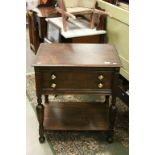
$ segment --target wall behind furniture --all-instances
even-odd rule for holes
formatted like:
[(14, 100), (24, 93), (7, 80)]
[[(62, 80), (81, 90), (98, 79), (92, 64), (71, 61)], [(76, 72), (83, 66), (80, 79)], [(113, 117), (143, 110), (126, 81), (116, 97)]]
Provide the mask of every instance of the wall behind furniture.
[(128, 11), (116, 6), (101, 0), (98, 0), (98, 6), (110, 13), (110, 14), (112, 17), (113, 18), (108, 17), (107, 22), (107, 30), (108, 42), (115, 45), (116, 48), (119, 54), (121, 61), (123, 65), (123, 66), (120, 71), (121, 75), (127, 79), (128, 81), (129, 79), (129, 11)]

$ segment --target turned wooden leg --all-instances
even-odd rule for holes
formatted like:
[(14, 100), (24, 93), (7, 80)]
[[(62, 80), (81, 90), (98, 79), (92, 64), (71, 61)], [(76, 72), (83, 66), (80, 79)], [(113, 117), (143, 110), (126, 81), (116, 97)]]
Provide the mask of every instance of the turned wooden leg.
[(58, 95), (56, 94), (54, 95), (55, 99)]
[(90, 28), (93, 29), (94, 27), (95, 20), (95, 16), (96, 16), (94, 12), (92, 15), (92, 17), (90, 23)]
[(109, 110), (109, 96), (107, 95), (106, 94), (104, 103), (107, 110), (108, 108)]
[(105, 98), (105, 104), (109, 105), (109, 95), (106, 95)]
[(107, 141), (108, 143), (112, 143), (113, 141), (113, 134), (114, 134), (113, 130), (109, 130), (107, 134)]
[(117, 111), (117, 108), (115, 102), (116, 104), (116, 97), (112, 97), (112, 103), (109, 109), (109, 132), (107, 137), (107, 141), (110, 143), (114, 142), (113, 141), (113, 136), (114, 130), (113, 132), (115, 120)]
[(65, 15), (62, 15), (63, 28), (64, 32), (68, 31), (67, 30), (67, 20)]
[(49, 102), (48, 95), (45, 95), (45, 103), (48, 104)]
[(39, 137), (40, 135), (39, 139), (40, 143), (43, 143), (45, 141), (44, 132), (43, 122), (44, 120), (44, 107), (42, 103), (41, 105), (42, 101), (41, 96), (38, 96), (37, 100), (38, 104), (36, 108), (38, 121), (39, 121)]

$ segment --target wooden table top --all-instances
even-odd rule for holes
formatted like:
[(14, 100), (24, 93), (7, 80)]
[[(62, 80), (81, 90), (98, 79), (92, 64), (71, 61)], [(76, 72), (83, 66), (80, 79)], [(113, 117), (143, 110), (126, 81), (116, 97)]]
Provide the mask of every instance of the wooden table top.
[(114, 46), (109, 44), (59, 44), (54, 43), (56, 44), (41, 43), (37, 53), (35, 62), (34, 62), (33, 66), (46, 66), (71, 67), (120, 67), (122, 66), (117, 52)]
[(55, 8), (49, 7), (42, 7), (38, 8), (34, 8), (33, 11), (37, 13), (38, 17), (49, 17), (53, 15), (55, 13), (56, 15), (57, 12)]

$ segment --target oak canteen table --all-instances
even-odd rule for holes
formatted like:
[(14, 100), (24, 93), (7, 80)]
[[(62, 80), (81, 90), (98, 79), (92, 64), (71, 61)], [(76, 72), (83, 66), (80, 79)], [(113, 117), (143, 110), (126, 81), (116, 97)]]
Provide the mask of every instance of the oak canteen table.
[[(39, 140), (42, 144), (45, 140), (44, 133), (47, 131), (61, 130), (70, 131), (105, 131), (107, 134), (107, 142), (113, 142), (114, 125), (117, 109), (115, 103), (116, 101), (117, 81), (121, 64), (119, 57), (115, 48), (113, 45), (105, 44), (54, 44), (42, 43), (39, 48), (36, 57), (36, 59), (33, 65), (35, 70), (36, 94), (38, 103), (36, 107), (39, 124)], [(105, 102), (81, 102), (77, 103), (71, 102), (64, 103), (66, 102), (58, 103), (50, 102), (48, 98), (50, 94), (56, 95), (63, 94), (97, 94), (105, 96)], [(42, 95), (46, 96), (45, 97), (45, 105), (42, 101)], [(109, 96), (112, 96), (111, 104), (109, 100)]]

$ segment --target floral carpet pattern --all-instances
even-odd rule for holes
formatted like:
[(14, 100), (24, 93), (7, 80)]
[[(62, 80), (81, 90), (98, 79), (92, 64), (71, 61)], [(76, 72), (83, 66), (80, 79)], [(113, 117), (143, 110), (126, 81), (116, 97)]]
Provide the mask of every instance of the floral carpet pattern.
[[(108, 144), (105, 139), (105, 135), (100, 132), (81, 132), (57, 131), (53, 131), (55, 132), (50, 132), (46, 134), (47, 139), (53, 151), (58, 155), (63, 155), (61, 154), (68, 155), (82, 155), (86, 154), (90, 155), (97, 154), (103, 154), (106, 150), (105, 148)], [(118, 98), (116, 104), (118, 108), (117, 118), (116, 119), (115, 128), (114, 141), (117, 141), (121, 143), (126, 148), (128, 148), (129, 142), (129, 110), (127, 106), (119, 99)], [(67, 101), (72, 101), (76, 102), (81, 101), (91, 101), (95, 102), (104, 101), (104, 96), (91, 95), (59, 95), (56, 97), (50, 95), (49, 98), (52, 101), (56, 101), (60, 102)], [(34, 109), (37, 104), (35, 90), (35, 83), (34, 74), (31, 75), (27, 75), (26, 80), (27, 80), (26, 85), (26, 92), (29, 99)]]

